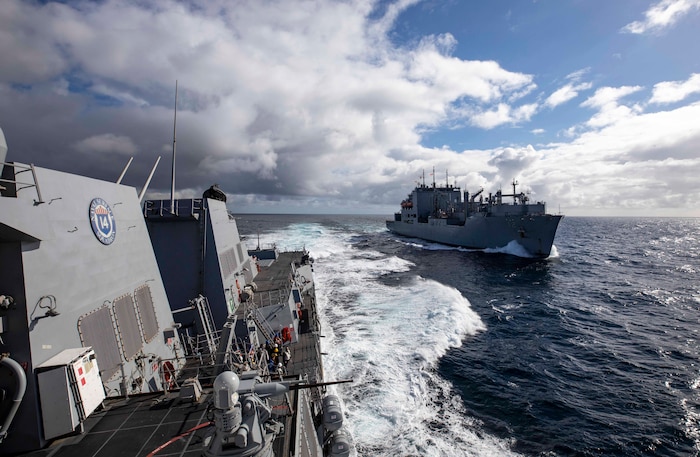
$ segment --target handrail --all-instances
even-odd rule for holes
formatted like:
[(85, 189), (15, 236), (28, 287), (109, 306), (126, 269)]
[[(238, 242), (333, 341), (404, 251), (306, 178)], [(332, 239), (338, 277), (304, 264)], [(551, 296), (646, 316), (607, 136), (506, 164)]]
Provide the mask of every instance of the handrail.
[[(37, 199), (35, 202), (36, 205), (44, 203), (38, 182), (34, 165), (30, 164), (29, 166), (11, 162), (0, 162), (0, 171), (6, 165), (14, 168), (15, 179), (5, 179), (0, 176), (0, 183), (4, 183), (11, 184), (15, 187), (14, 192), (15, 194), (21, 190), (33, 187), (36, 187)], [(16, 176), (27, 171), (31, 172), (32, 176), (32, 182), (17, 181)], [(5, 186), (0, 186), (0, 190), (7, 190)], [(19, 171), (15, 170), (19, 168)]]
[(171, 208), (171, 200), (146, 200), (143, 206), (144, 214), (144, 218), (153, 217), (163, 217), (164, 215), (187, 216), (194, 216), (202, 210), (203, 206), (203, 199), (199, 198), (192, 198), (188, 199), (178, 199), (174, 201), (174, 208)]

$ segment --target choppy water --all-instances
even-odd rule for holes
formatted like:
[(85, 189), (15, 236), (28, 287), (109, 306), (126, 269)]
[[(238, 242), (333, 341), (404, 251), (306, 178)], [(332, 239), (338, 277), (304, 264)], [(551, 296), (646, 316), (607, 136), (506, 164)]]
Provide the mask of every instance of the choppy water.
[(551, 258), (544, 260), (524, 259), (507, 253), (468, 251), (395, 236), (385, 230), (383, 216), (296, 216), (244, 215), (237, 217), (240, 232), (250, 237), (249, 245), (276, 241), (280, 248), (308, 248), (314, 257), (318, 296), (326, 338), (324, 342), (326, 378), (354, 378), (354, 384), (338, 386), (359, 456), (434, 456), (585, 456), (700, 455), (700, 310), (700, 219), (563, 218)]

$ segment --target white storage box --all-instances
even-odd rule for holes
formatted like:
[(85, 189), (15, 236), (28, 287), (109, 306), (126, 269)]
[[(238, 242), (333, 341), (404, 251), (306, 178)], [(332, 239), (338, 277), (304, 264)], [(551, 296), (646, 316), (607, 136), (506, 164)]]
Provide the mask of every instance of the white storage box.
[(101, 403), (105, 397), (105, 393), (101, 380), (94, 350), (88, 347), (67, 349), (43, 363), (36, 368), (40, 398), (42, 419), (45, 439), (50, 439), (73, 432)]

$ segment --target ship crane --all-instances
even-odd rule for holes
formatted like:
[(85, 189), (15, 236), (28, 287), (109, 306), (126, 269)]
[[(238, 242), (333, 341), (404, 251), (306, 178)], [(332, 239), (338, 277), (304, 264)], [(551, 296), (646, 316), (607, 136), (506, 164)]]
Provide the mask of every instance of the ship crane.
[(474, 202), (475, 200), (484, 190), (482, 187), (480, 190), (473, 195), (471, 197), (471, 201)]

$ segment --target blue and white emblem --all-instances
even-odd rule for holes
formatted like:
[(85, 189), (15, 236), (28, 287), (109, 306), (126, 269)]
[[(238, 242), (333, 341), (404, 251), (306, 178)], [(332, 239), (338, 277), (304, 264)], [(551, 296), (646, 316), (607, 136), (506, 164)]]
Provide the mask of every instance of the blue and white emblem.
[(109, 245), (114, 241), (116, 234), (116, 223), (111, 209), (107, 203), (101, 198), (96, 198), (91, 201), (89, 213), (92, 229), (95, 235), (102, 244)]

